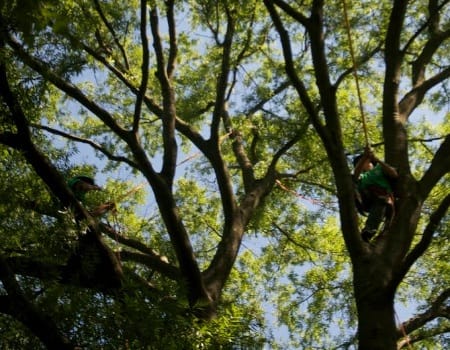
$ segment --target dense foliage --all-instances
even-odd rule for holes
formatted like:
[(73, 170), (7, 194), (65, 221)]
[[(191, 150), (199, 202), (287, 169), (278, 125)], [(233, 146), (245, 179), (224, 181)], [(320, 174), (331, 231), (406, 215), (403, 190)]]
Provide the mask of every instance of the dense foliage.
[[(16, 0), (0, 2), (0, 340), (2, 348), (105, 349), (343, 349), (445, 349), (450, 342), (449, 231), (450, 116), (448, 109), (450, 10), (449, 0), (348, 2), (349, 28), (343, 15), (344, 2), (302, 1), (217, 1)], [(386, 235), (369, 244), (361, 240), (359, 231), (365, 219), (357, 214), (353, 199), (352, 158), (364, 149), (366, 136), (375, 153), (399, 170), (397, 214)], [(90, 192), (81, 206), (66, 182), (77, 173), (92, 176), (104, 191)], [(117, 208), (96, 219), (88, 211), (104, 202), (114, 202)], [(68, 263), (73, 256), (81, 256), (80, 272)], [(86, 252), (81, 248), (84, 240), (90, 242)], [(65, 278), (67, 270), (78, 278)]]

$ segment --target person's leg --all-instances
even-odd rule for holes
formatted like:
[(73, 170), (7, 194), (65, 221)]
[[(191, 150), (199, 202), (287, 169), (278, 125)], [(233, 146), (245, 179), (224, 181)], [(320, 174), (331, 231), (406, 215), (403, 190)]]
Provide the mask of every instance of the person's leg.
[(368, 217), (366, 221), (365, 226), (362, 231), (362, 237), (364, 241), (369, 242), (371, 238), (375, 235), (379, 227), (385, 216), (386, 212), (386, 201), (380, 198), (376, 198), (372, 203)]

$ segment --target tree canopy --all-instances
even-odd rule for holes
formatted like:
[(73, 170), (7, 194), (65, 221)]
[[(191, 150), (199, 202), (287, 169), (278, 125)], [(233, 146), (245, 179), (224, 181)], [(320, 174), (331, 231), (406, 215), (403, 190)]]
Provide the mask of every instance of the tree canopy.
[[(0, 2), (0, 223), (0, 335), (5, 348), (93, 349), (217, 349), (297, 348), (302, 349), (445, 349), (450, 339), (449, 238), (449, 175), (450, 167), (449, 78), (450, 9), (449, 0), (336, 2), (267, 0), (262, 1), (217, 1), (16, 0)], [(362, 240), (360, 232), (365, 220), (355, 209), (352, 159), (367, 147), (397, 170), (395, 214), (391, 223), (370, 244)], [(104, 190), (88, 193), (85, 202), (80, 203), (66, 182), (75, 175), (92, 176)], [(104, 202), (115, 202), (115, 209), (100, 217), (93, 217), (91, 208)], [(412, 309), (404, 315), (397, 308)]]

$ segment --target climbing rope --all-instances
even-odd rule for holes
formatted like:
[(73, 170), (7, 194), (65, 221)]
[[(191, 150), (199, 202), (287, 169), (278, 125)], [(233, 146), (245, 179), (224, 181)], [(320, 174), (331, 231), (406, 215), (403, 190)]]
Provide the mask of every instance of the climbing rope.
[(299, 198), (305, 201), (309, 202), (314, 205), (318, 205), (322, 204), (322, 202), (318, 200), (311, 198), (310, 198), (303, 196), (297, 192), (289, 188), (280, 181), (278, 180), (279, 179), (275, 180), (276, 184), (283, 190), (292, 194), (298, 198)]
[(370, 146), (367, 129), (366, 121), (361, 94), (359, 83), (359, 79), (357, 71), (357, 65), (354, 52), (350, 27), (348, 16), (347, 5), (346, 0), (342, 0), (344, 12), (344, 16), (350, 52), (353, 68), (353, 73), (356, 85), (357, 92), (362, 123), (366, 147)]
[(122, 264), (121, 259), (120, 250), (120, 246), (119, 237), (121, 234), (119, 223), (117, 216), (117, 210), (114, 210), (112, 213), (113, 225), (112, 227), (114, 232), (115, 240), (117, 244), (117, 257), (120, 264)]
[(406, 344), (408, 347), (408, 349), (413, 350), (413, 348), (410, 342), (410, 339), (406, 332), (406, 331), (403, 324), (400, 320), (396, 311), (394, 309), (394, 313), (395, 315), (396, 321), (398, 325), (401, 330), (403, 336), (406, 342)]

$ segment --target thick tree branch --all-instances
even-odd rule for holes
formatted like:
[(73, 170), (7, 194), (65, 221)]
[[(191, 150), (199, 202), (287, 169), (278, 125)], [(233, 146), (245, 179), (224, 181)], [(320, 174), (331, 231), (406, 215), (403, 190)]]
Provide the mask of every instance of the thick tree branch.
[[(275, 26), (279, 34), (284, 56), (286, 72), (298, 94), (302, 103), (308, 114), (311, 122), (326, 148), (337, 181), (336, 186), (339, 193), (339, 203), (341, 210), (341, 219), (344, 235), (347, 245), (353, 256), (359, 255), (361, 244), (358, 230), (356, 209), (353, 202), (346, 199), (353, 198), (353, 187), (344, 152), (340, 122), (337, 110), (335, 88), (330, 83), (327, 60), (325, 53), (323, 26), (323, 10), (324, 2), (320, 0), (312, 1), (311, 15), (307, 22), (302, 24), (306, 27), (311, 38), (311, 45), (312, 57), (316, 79), (316, 83), (319, 89), (321, 101), (326, 121), (326, 127), (322, 122), (316, 109), (313, 104), (303, 83), (297, 75), (292, 53), (289, 35), (283, 25), (280, 17), (271, 1), (265, 0), (264, 3), (269, 12)], [(298, 18), (300, 24), (306, 20)]]
[(0, 133), (0, 143), (12, 148), (19, 150), (21, 147), (21, 143), (20, 139), (18, 135), (10, 132), (3, 132), (5, 133)]
[(280, 8), (287, 14), (295, 20), (300, 23), (305, 27), (309, 27), (309, 19), (301, 13), (295, 10), (295, 9), (285, 2), (281, 0), (272, 0), (272, 2)]
[(72, 204), (78, 209), (88, 215), (86, 211), (81, 206), (67, 187), (63, 179), (51, 165), (47, 159), (37, 150), (31, 140), (31, 134), (29, 128), (28, 123), (19, 103), (10, 88), (6, 72), (6, 68), (4, 64), (0, 64), (0, 94), (6, 104), (11, 112), (13, 121), (16, 126), (18, 131), (18, 135), (8, 134), (4, 134), (3, 141), (16, 149), (21, 150), (28, 161), (35, 169), (37, 173), (55, 192), (59, 197), (63, 205), (67, 207)]
[(227, 132), (233, 140), (233, 151), (238, 162), (243, 175), (244, 186), (248, 189), (253, 180), (252, 167), (243, 147), (243, 141), (238, 131), (233, 131), (226, 104), (228, 81), (231, 68), (231, 57), (233, 38), (235, 31), (235, 20), (230, 9), (226, 8), (227, 25), (223, 42), (218, 44), (222, 49), (222, 59), (216, 86), (216, 95), (210, 131), (210, 137), (207, 142), (208, 146), (205, 154), (214, 169), (222, 203), (224, 218), (223, 234), (215, 254), (208, 268), (203, 274), (205, 283), (211, 294), (218, 298), (225, 281), (228, 277), (240, 246), (243, 233), (241, 221), (241, 215), (238, 209), (229, 172), (221, 153), (221, 137), (219, 136), (220, 122), (223, 121)]
[[(234, 25), (235, 27), (234, 18), (228, 9), (226, 10), (227, 16), (227, 24), (226, 31), (222, 47), (223, 46), (221, 67), (217, 81), (216, 90), (216, 95), (215, 104), (213, 112), (213, 117), (210, 130), (211, 130), (210, 141), (215, 149), (218, 147), (219, 137), (219, 129), (220, 123), (226, 111), (226, 94), (231, 66), (231, 52), (233, 41), (233, 37), (235, 30)], [(226, 124), (227, 132), (230, 132), (229, 125)]]
[(429, 194), (432, 189), (441, 178), (450, 171), (450, 133), (445, 138), (432, 160), (431, 164), (419, 182), (420, 189), (420, 193), (422, 198), (426, 198)]
[[(237, 130), (232, 132), (231, 136), (233, 140), (232, 147), (233, 145), (233, 151), (238, 162), (239, 166), (242, 173), (244, 188), (246, 192), (250, 191), (250, 190), (254, 183), (255, 179), (254, 173), (253, 164), (247, 155), (244, 146), (244, 141), (241, 133)], [(231, 188), (228, 189), (231, 191)]]
[(416, 334), (408, 335), (404, 338), (397, 342), (397, 350), (406, 349), (411, 349), (411, 345), (419, 342), (423, 340), (430, 340), (434, 337), (440, 335), (450, 333), (450, 327), (444, 327), (438, 327), (430, 329), (423, 330)]
[(385, 141), (385, 145), (386, 161), (397, 168), (402, 173), (408, 173), (409, 169), (406, 140), (407, 136), (406, 130), (404, 125), (405, 121), (400, 114), (397, 100), (401, 75), (401, 71), (404, 55), (400, 49), (401, 38), (408, 2), (407, 0), (395, 0), (392, 7), (389, 22), (385, 39), (385, 47), (384, 58), (386, 67), (385, 72), (383, 88), (383, 105), (382, 109), (383, 119), (383, 137)]
[[(78, 279), (66, 280), (61, 277), (67, 268), (63, 265), (54, 264), (40, 261), (25, 257), (20, 257), (16, 256), (7, 258), (6, 260), (11, 270), (15, 274), (23, 276), (37, 278), (43, 281), (57, 281), (62, 284), (69, 285), (80, 288), (88, 288), (105, 292), (102, 285), (96, 286), (92, 284), (87, 285)], [(155, 259), (150, 256), (133, 252), (121, 251), (121, 259), (125, 261), (130, 261), (144, 265), (161, 273), (166, 277), (176, 281), (180, 281), (181, 277), (178, 269)], [(165, 295), (130, 269), (124, 267), (127, 277), (137, 280), (155, 295), (155, 301), (159, 301)], [(126, 286), (120, 291), (125, 294), (127, 293)], [(110, 295), (115, 296), (115, 294)], [(1, 313), (1, 305), (0, 310)]]
[(384, 91), (384, 97), (388, 98), (387, 94), (394, 92), (391, 97), (386, 100), (391, 109), (396, 104), (395, 97), (398, 90), (399, 78), (400, 71), (399, 70), (403, 57), (400, 48), (400, 40), (408, 2), (407, 0), (395, 0), (391, 9), (391, 13), (387, 32), (385, 40), (385, 59), (386, 65), (385, 84), (385, 88), (388, 88), (388, 92)]
[(208, 152), (208, 144), (201, 134), (195, 130), (192, 126), (181, 119), (177, 117), (176, 122), (176, 129), (182, 134), (188, 138), (198, 149), (202, 151), (202, 153), (206, 155)]
[[(79, 41), (74, 37), (72, 35), (71, 39), (80, 44), (87, 53), (100, 63), (102, 64), (110, 71), (133, 93), (137, 96), (139, 93), (139, 89), (133, 85), (131, 81), (122, 73), (118, 69), (111, 65), (107, 59), (85, 44)], [(190, 140), (206, 155), (208, 146), (203, 137), (188, 124), (179, 118), (176, 118), (176, 129)], [(163, 109), (148, 95), (143, 95), (143, 101), (149, 110), (162, 120), (164, 115)], [(211, 105), (207, 108), (213, 107)], [(198, 112), (202, 114), (202, 111)]]
[(178, 49), (176, 31), (176, 24), (174, 11), (174, 7), (175, 1), (173, 0), (167, 0), (166, 3), (166, 11), (168, 24), (169, 36), (169, 46), (170, 44), (167, 66), (167, 74), (170, 80), (171, 78), (172, 80), (176, 65), (176, 61), (178, 54)]
[[(141, 168), (145, 169), (144, 172), (152, 185), (153, 186), (159, 186), (158, 184), (160, 180), (148, 160), (148, 159), (136, 139), (137, 135), (134, 134), (135, 136), (133, 140), (128, 140), (130, 148), (131, 148), (136, 159)], [(84, 44), (81, 44), (86, 52), (87, 52), (106, 67), (138, 97), (139, 91), (123, 74), (110, 64), (106, 59)], [(178, 130), (189, 139), (204, 153), (206, 152), (206, 142), (199, 133), (194, 130), (191, 126), (180, 119), (176, 118), (175, 123)], [(159, 107), (154, 101), (153, 99), (146, 95), (143, 95), (143, 101), (149, 110), (155, 114), (159, 119), (164, 120), (164, 110)]]
[[(113, 74), (133, 93), (138, 96), (140, 90), (136, 87), (133, 84), (125, 75), (112, 65), (110, 63), (107, 59), (91, 48), (71, 35), (71, 39), (80, 44), (87, 53), (100, 63), (102, 64)], [(189, 125), (179, 118), (176, 118), (176, 129), (190, 140), (204, 153), (206, 153), (207, 144), (206, 143), (202, 136)], [(148, 95), (143, 95), (143, 101), (149, 110), (162, 120), (164, 115), (163, 109)], [(202, 111), (198, 112), (202, 114)]]
[(311, 38), (311, 51), (314, 68), (316, 83), (320, 93), (321, 104), (324, 111), (329, 138), (323, 139), (325, 148), (327, 148), (328, 154), (332, 155), (335, 150), (339, 152), (343, 150), (342, 133), (339, 116), (337, 111), (336, 94), (335, 88), (330, 81), (329, 64), (327, 58), (325, 45), (324, 22), (324, 16), (323, 12), (324, 0), (314, 0), (312, 5), (308, 31)]
[(28, 54), (23, 48), (18, 41), (17, 41), (10, 36), (8, 38), (8, 43), (13, 49), (17, 56), (21, 58), (24, 62), (26, 64), (51, 82), (57, 87), (72, 97), (89, 110), (105, 123), (113, 131), (124, 139), (128, 138), (127, 131), (118, 124), (110, 114), (110, 113), (91, 100), (77, 87), (69, 82), (66, 81), (49, 69), (47, 64)]
[(403, 278), (417, 259), (419, 259), (427, 249), (432, 242), (433, 236), (441, 221), (446, 214), (450, 205), (450, 193), (443, 200), (438, 207), (430, 216), (429, 221), (425, 228), (421, 240), (417, 244), (406, 257), (401, 267), (398, 272), (393, 279), (396, 284), (400, 283)]
[(421, 84), (417, 85), (410, 91), (405, 95), (399, 103), (399, 112), (403, 117), (407, 118), (422, 101), (426, 93), (431, 89), (437, 85), (441, 83), (450, 77), (450, 66), (432, 77), (422, 82)]
[(164, 276), (170, 279), (180, 282), (182, 279), (182, 275), (179, 269), (163, 261), (159, 258), (146, 254), (144, 254), (127, 250), (123, 250), (120, 252), (120, 256), (123, 261), (130, 261), (145, 265), (150, 269), (154, 270), (160, 273)]
[(429, 1), (428, 12), (429, 10), (429, 17), (408, 41), (402, 51), (406, 53), (411, 45), (415, 42), (416, 38), (427, 28), (429, 28), (429, 39), (424, 46), (421, 52), (417, 58), (412, 64), (412, 84), (415, 86), (423, 81), (425, 77), (425, 68), (430, 62), (434, 54), (439, 47), (450, 35), (450, 31), (441, 32), (438, 27), (439, 26), (440, 16), (439, 11), (450, 1), (446, 0), (438, 5), (433, 1)]
[(181, 274), (179, 269), (168, 263), (167, 258), (164, 256), (160, 255), (143, 243), (137, 240), (128, 238), (117, 232), (115, 229), (108, 225), (100, 223), (100, 229), (110, 238), (128, 247), (139, 251), (139, 253), (128, 251), (120, 251), (120, 258), (125, 261), (128, 260), (142, 263), (149, 267), (158, 271), (166, 277), (179, 281), (181, 280)]
[[(175, 136), (176, 115), (175, 104), (175, 94), (171, 84), (170, 77), (167, 72), (165, 65), (165, 58), (161, 38), (159, 32), (159, 19), (157, 8), (153, 7), (150, 11), (150, 26), (153, 38), (153, 45), (156, 56), (157, 70), (156, 74), (161, 87), (163, 100), (163, 112), (161, 116), (163, 127), (163, 147), (164, 151), (162, 169), (160, 175), (156, 176), (150, 173), (143, 172), (150, 180), (157, 202), (159, 208), (176, 254), (187, 290), (188, 299), (191, 306), (193, 306), (200, 300), (204, 300), (207, 304), (210, 299), (205, 289), (203, 281), (193, 250), (190, 240), (182, 221), (172, 192), (172, 187), (176, 169), (177, 147)], [(138, 144), (134, 144), (134, 149), (141, 159), (146, 158), (144, 150)]]
[(0, 255), (0, 279), (4, 288), (8, 294), (8, 308), (1, 308), (26, 326), (46, 345), (48, 349), (75, 349), (75, 347), (66, 337), (62, 335), (53, 321), (41, 311), (36, 308), (25, 296), (16, 280), (15, 275), (4, 257)]
[(137, 94), (133, 119), (133, 125), (132, 129), (134, 133), (137, 133), (138, 131), (141, 114), (143, 99), (146, 93), (149, 76), (149, 47), (147, 35), (147, 0), (141, 0), (140, 11), (140, 34), (142, 46), (141, 80), (139, 90)]
[(450, 288), (445, 290), (433, 301), (428, 309), (424, 312), (420, 314), (413, 317), (402, 324), (403, 329), (398, 329), (397, 335), (400, 339), (404, 335), (403, 330), (408, 335), (414, 331), (417, 330), (429, 322), (439, 317), (443, 317), (450, 318), (450, 307), (445, 304), (450, 297)]
[(156, 74), (161, 86), (163, 102), (163, 114), (162, 118), (163, 130), (163, 145), (164, 147), (163, 162), (161, 173), (167, 183), (170, 187), (172, 186), (176, 168), (177, 146), (175, 136), (176, 111), (175, 108), (175, 94), (171, 84), (170, 78), (167, 73), (165, 65), (165, 58), (161, 38), (159, 32), (159, 19), (156, 6), (150, 10), (150, 25), (153, 38), (153, 45), (156, 56), (157, 68), (157, 72)]
[(9, 257), (6, 259), (11, 269), (14, 273), (19, 275), (33, 277), (37, 278), (41, 280), (50, 281), (56, 281), (60, 280), (62, 274), (64, 269), (64, 265), (53, 264), (51, 263), (38, 261), (31, 258), (26, 257), (22, 256), (15, 256), (13, 257)]
[[(231, 217), (227, 218), (222, 238), (212, 262), (208, 268), (203, 274), (207, 283), (216, 295), (220, 291), (224, 284), (235, 260), (241, 241), (245, 229), (254, 212), (269, 193), (275, 184), (276, 178), (276, 166), (279, 159), (303, 136), (308, 124), (306, 122), (303, 129), (298, 132), (297, 136), (292, 139), (288, 142), (276, 152), (266, 173), (262, 179), (256, 180), (254, 177), (252, 164), (246, 155), (242, 144), (238, 139), (234, 141), (235, 154), (238, 159), (243, 174), (245, 190), (245, 194), (240, 203), (238, 210), (230, 208)], [(241, 137), (238, 135), (234, 135), (235, 139)]]
[(151, 30), (153, 38), (153, 45), (156, 56), (157, 62), (157, 75), (161, 85), (163, 91), (163, 95), (168, 93), (170, 89), (169, 77), (167, 76), (167, 72), (165, 68), (165, 63), (164, 52), (159, 31), (159, 18), (158, 13), (156, 7), (153, 7), (150, 11), (150, 22)]
[[(220, 147), (214, 152), (209, 152), (207, 155), (211, 162), (215, 170), (223, 207), (224, 219), (223, 234), (215, 254), (210, 264), (203, 274), (206, 285), (211, 293), (217, 298), (219, 297), (222, 289), (228, 277), (237, 255), (241, 242), (245, 227), (240, 209), (237, 204), (233, 190), (233, 186), (228, 169), (220, 153)], [(233, 150), (242, 172), (246, 196), (247, 196), (253, 187), (254, 181), (253, 169), (243, 147), (241, 135), (235, 130), (233, 145)], [(227, 117), (227, 113), (225, 113), (225, 120)]]
[[(433, 0), (428, 2), (429, 6), (428, 5), (429, 16), (425, 22), (419, 27), (409, 39), (406, 43), (401, 51), (404, 53), (407, 53), (409, 49), (418, 37), (429, 27), (429, 34), (431, 38), (424, 47), (434, 47), (434, 45), (429, 43), (436, 41), (439, 32), (438, 28), (440, 15), (439, 14), (439, 8), (432, 9)], [(420, 67), (424, 65), (419, 63), (420, 62), (426, 63), (425, 61), (430, 62), (427, 60), (431, 57), (428, 54), (424, 55), (425, 52), (431, 52), (426, 48), (415, 62)], [(413, 77), (417, 77), (412, 79), (413, 83), (420, 80), (420, 74), (413, 73)], [(438, 7), (442, 8), (448, 0), (446, 0)], [(418, 72), (418, 70), (413, 67), (413, 72)]]
[(107, 236), (116, 241), (129, 247), (139, 251), (144, 254), (149, 255), (160, 260), (163, 260), (161, 255), (157, 254), (154, 250), (148, 247), (148, 246), (137, 240), (127, 238), (118, 232), (111, 226), (104, 223), (100, 223), (100, 228)]
[[(254, 18), (253, 13), (244, 43), (237, 57), (233, 76), (233, 80), (226, 97), (225, 94), (229, 72), (231, 68), (230, 63), (231, 47), (233, 43), (234, 27), (234, 20), (231, 14), (227, 8), (227, 13), (228, 23), (227, 30), (223, 44), (223, 50), (224, 56), (222, 62), (222, 66), (221, 75), (223, 79), (217, 86), (218, 93), (217, 98), (223, 99), (222, 105), (216, 104), (214, 119), (218, 121), (222, 117), (225, 128), (233, 141), (232, 146), (234, 154), (237, 160), (242, 173), (245, 192), (248, 192), (253, 185), (255, 180), (252, 161), (248, 156), (244, 146), (244, 141), (241, 134), (238, 130), (234, 130), (230, 118), (225, 101), (229, 101), (236, 79), (237, 67), (244, 58), (250, 47), (252, 32), (251, 30)], [(233, 198), (231, 186), (225, 186), (224, 190), (229, 194), (229, 198)], [(216, 132), (212, 127), (211, 135), (212, 141), (215, 142), (213, 133), (218, 133), (218, 123), (215, 127)], [(222, 171), (222, 176), (224, 183), (228, 183), (225, 175)], [(231, 201), (224, 205), (232, 209)], [(222, 108), (221, 114), (216, 112), (218, 108)], [(220, 143), (223, 138), (218, 138)], [(228, 213), (227, 208), (224, 213)], [(280, 92), (274, 92), (275, 95)]]
[[(190, 140), (205, 154), (207, 153), (208, 145), (202, 136), (188, 124), (179, 118), (176, 118), (176, 129)], [(92, 57), (102, 64), (108, 69), (121, 81), (137, 96), (139, 93), (139, 89), (134, 86), (123, 74), (108, 62), (105, 58), (83, 43), (80, 43), (85, 51), (89, 53)], [(164, 112), (155, 102), (152, 98), (147, 95), (143, 95), (143, 101), (149, 110), (156, 115), (159, 119), (163, 120)], [(140, 164), (148, 164), (148, 162), (142, 154), (141, 156), (137, 156), (138, 159), (141, 159)], [(130, 142), (130, 148), (137, 150), (136, 142)]]
[(289, 35), (287, 31), (284, 27), (278, 13), (270, 0), (264, 0), (265, 5), (268, 10), (273, 21), (276, 29), (279, 34), (285, 60), (285, 69), (287, 74), (298, 94), (310, 118), (312, 123), (318, 132), (323, 138), (327, 138), (325, 129), (321, 122), (318, 114), (307, 92), (307, 90), (303, 83), (298, 77), (294, 63), (293, 58)]
[(31, 138), (30, 127), (18, 100), (10, 88), (5, 66), (4, 64), (0, 64), (0, 94), (11, 112), (20, 137), (20, 149), (24, 157), (33, 168), (36, 173), (47, 185), (55, 196), (59, 198), (64, 207), (71, 207), (82, 215), (90, 227), (89, 231), (98, 247), (104, 253), (103, 257), (108, 260), (108, 264), (112, 267), (110, 272), (114, 274), (119, 282), (122, 277), (122, 271), (120, 263), (108, 247), (104, 243), (101, 238), (101, 234), (98, 229), (97, 223), (87, 211), (75, 197), (63, 178), (45, 155), (36, 147)]
[[(235, 21), (232, 14), (227, 7), (227, 26), (222, 46), (223, 50), (221, 68), (216, 88), (216, 99), (211, 128), (210, 142), (211, 146), (207, 155), (215, 170), (221, 195), (225, 219), (222, 238), (212, 262), (203, 274), (207, 286), (212, 294), (218, 297), (223, 286), (228, 277), (238, 252), (246, 225), (253, 212), (267, 192), (269, 187), (274, 185), (274, 171), (270, 172), (273, 178), (256, 182), (253, 171), (253, 165), (248, 157), (244, 148), (244, 142), (238, 130), (233, 130), (226, 106), (228, 79), (231, 68), (231, 52), (233, 41)], [(219, 125), (222, 120), (228, 133), (233, 140), (233, 151), (241, 169), (244, 183), (245, 195), (239, 208), (234, 198), (233, 189), (228, 171), (220, 154), (220, 148)], [(245, 45), (237, 60), (243, 58), (246, 49)]]

